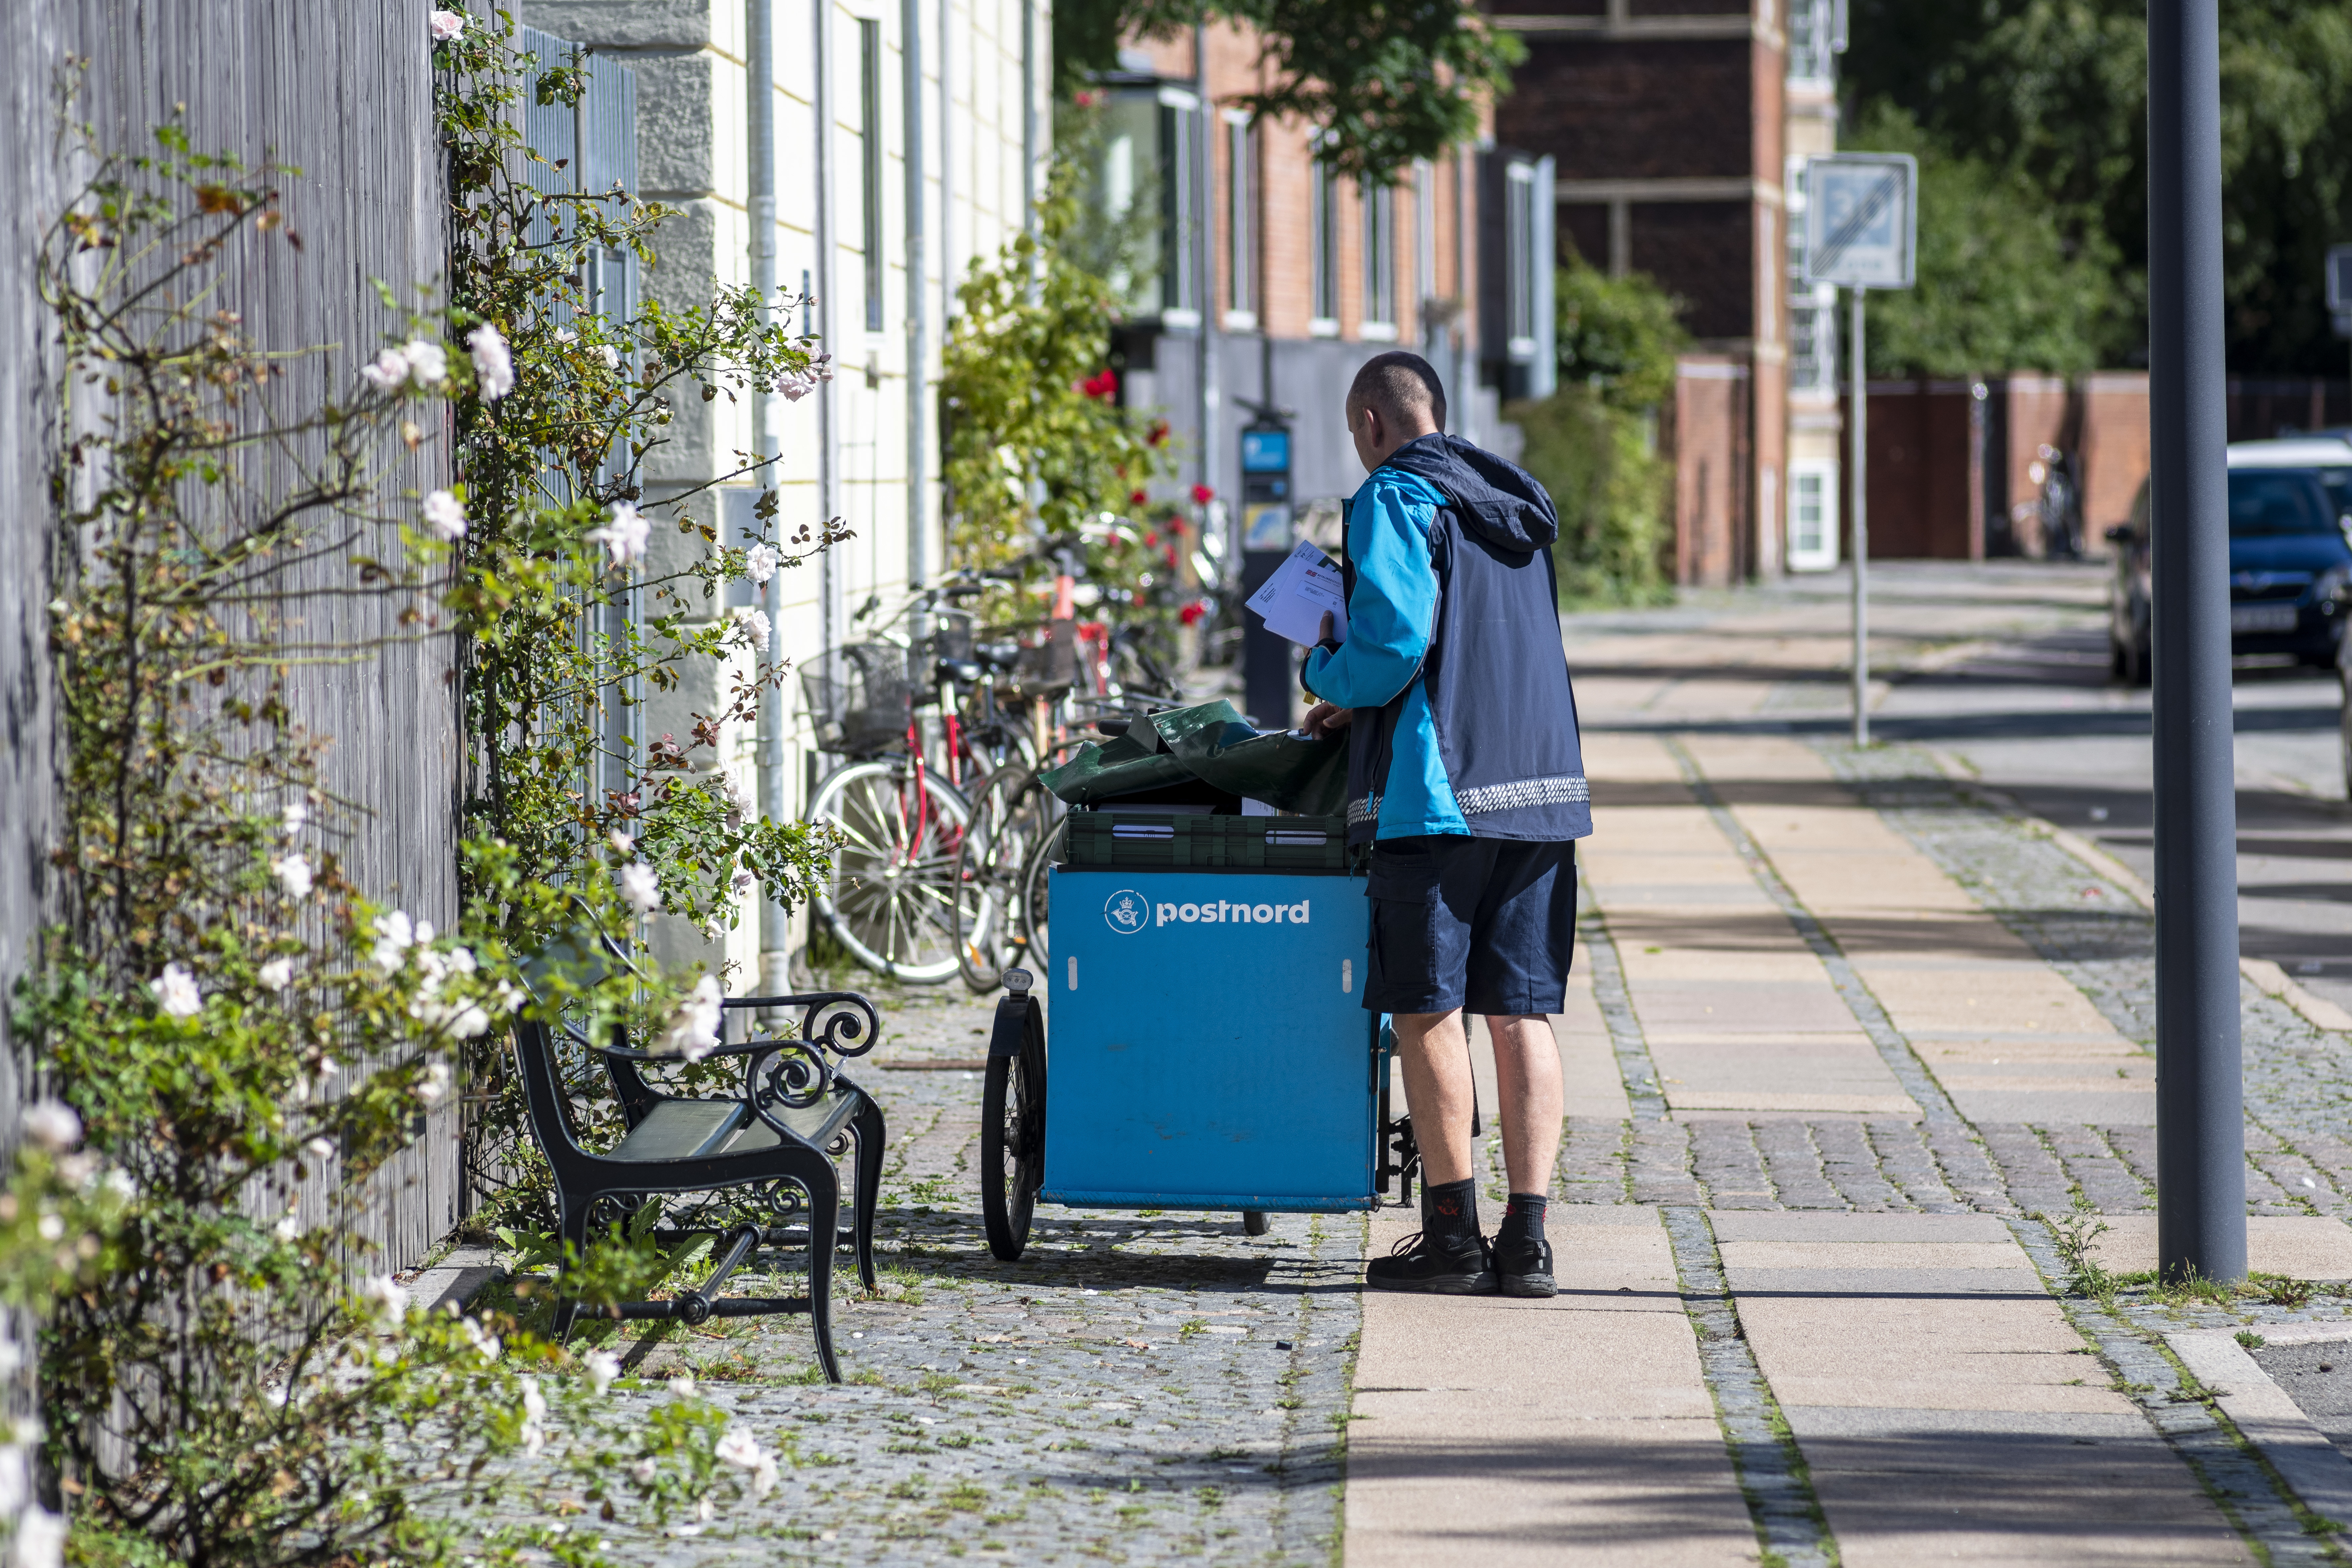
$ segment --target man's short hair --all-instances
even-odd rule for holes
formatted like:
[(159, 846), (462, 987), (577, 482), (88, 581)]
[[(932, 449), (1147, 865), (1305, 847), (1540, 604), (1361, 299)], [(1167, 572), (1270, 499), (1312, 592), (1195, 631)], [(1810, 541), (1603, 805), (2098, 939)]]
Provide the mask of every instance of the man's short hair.
[(1432, 365), (1417, 353), (1400, 350), (1382, 353), (1367, 361), (1357, 373), (1347, 396), (1347, 416), (1351, 426), (1360, 411), (1368, 407), (1379, 412), (1384, 424), (1402, 428), (1425, 416), (1440, 431), (1446, 427), (1447, 401), (1442, 382)]

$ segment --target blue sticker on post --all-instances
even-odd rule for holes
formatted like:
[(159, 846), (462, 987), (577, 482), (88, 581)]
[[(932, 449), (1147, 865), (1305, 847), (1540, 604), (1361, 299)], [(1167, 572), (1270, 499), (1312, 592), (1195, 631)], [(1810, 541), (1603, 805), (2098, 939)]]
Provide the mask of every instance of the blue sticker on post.
[(1242, 465), (1244, 473), (1285, 473), (1290, 468), (1290, 431), (1285, 427), (1265, 429), (1246, 429), (1242, 432)]
[(1105, 906), (1105, 921), (1111, 930), (1121, 934), (1138, 934), (1146, 929), (1149, 906), (1141, 894), (1132, 889), (1124, 889), (1111, 894)]

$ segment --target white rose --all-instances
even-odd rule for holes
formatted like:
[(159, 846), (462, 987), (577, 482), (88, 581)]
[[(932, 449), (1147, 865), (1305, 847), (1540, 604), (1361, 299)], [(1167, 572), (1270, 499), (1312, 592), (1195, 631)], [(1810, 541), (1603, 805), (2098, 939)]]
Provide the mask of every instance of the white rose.
[(281, 811), (281, 826), (284, 836), (289, 838), (299, 835), (306, 826), (309, 819), (309, 806), (304, 801), (298, 800), (285, 804)]
[(163, 1012), (176, 1017), (192, 1017), (203, 1009), (202, 996), (194, 975), (185, 966), (175, 962), (167, 964), (160, 977), (150, 984)]
[(717, 979), (706, 973), (699, 979), (691, 994), (675, 1011), (668, 1021), (659, 1048), (693, 1063), (701, 1060), (719, 1046), (723, 1021), (723, 992)]
[(745, 553), (746, 575), (755, 585), (764, 585), (775, 573), (781, 563), (781, 555), (772, 545), (763, 542), (752, 545)]
[(485, 399), (494, 401), (512, 391), (515, 379), (509, 346), (495, 324), (484, 322), (467, 334), (467, 342), (480, 393)]
[(372, 1278), (362, 1287), (361, 1293), (362, 1300), (371, 1304), (388, 1326), (396, 1327), (404, 1321), (410, 1302), (410, 1291), (388, 1275)]
[(362, 367), (360, 374), (370, 384), (383, 391), (396, 391), (407, 379), (410, 367), (407, 360), (399, 351), (387, 348), (380, 353), (371, 363)]
[(661, 899), (658, 879), (652, 868), (640, 861), (621, 868), (617, 875), (619, 888), (625, 899), (642, 913), (650, 915), (660, 908)]
[(52, 1099), (44, 1099), (26, 1107), (21, 1113), (20, 1123), (25, 1135), (34, 1142), (52, 1153), (61, 1153), (79, 1143), (84, 1131), (78, 1113), (62, 1102)]
[(584, 536), (586, 541), (606, 545), (612, 567), (626, 566), (645, 555), (651, 527), (631, 502), (620, 501), (612, 505), (608, 525), (589, 531)]
[(730, 611), (730, 626), (729, 638), (758, 655), (765, 655), (772, 648), (772, 625), (764, 611), (746, 606), (737, 606)]
[(12, 1568), (61, 1568), (68, 1527), (65, 1517), (49, 1511), (37, 1502), (17, 1518), (13, 1543)]
[(467, 520), (464, 507), (448, 489), (436, 489), (425, 495), (422, 509), (424, 520), (429, 531), (443, 542), (451, 542), (463, 537), (467, 531)]
[(432, 37), (436, 42), (449, 41), (462, 36), (467, 25), (467, 19), (463, 15), (446, 10), (436, 9), (428, 14), (428, 25)]
[(446, 1063), (436, 1060), (426, 1064), (424, 1075), (415, 1085), (414, 1091), (418, 1100), (428, 1108), (437, 1106), (447, 1098), (451, 1086), (451, 1072)]
[(271, 859), (270, 868), (280, 883), (288, 898), (298, 900), (306, 898), (312, 889), (312, 872), (304, 856), (298, 852)]
[(425, 339), (411, 339), (399, 352), (408, 366), (409, 376), (418, 386), (432, 387), (446, 383), (448, 374), (446, 351), (439, 344)]
[(404, 964), (406, 953), (417, 939), (415, 931), (404, 911), (395, 910), (375, 920), (372, 925), (378, 938), (373, 948), (373, 960), (387, 976), (396, 973)]
[(619, 1358), (609, 1351), (594, 1350), (585, 1357), (584, 1367), (596, 1394), (603, 1394), (618, 1377), (622, 1369)]
[(273, 992), (282, 992), (289, 987), (292, 976), (291, 959), (281, 957), (264, 963), (257, 973), (257, 979), (264, 987)]

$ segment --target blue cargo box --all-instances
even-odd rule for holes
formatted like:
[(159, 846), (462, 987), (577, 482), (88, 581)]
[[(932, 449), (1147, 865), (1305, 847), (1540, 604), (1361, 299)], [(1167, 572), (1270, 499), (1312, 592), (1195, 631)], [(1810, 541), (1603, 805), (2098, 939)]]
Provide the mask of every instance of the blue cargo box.
[(1376, 1203), (1377, 1016), (1362, 1008), (1368, 915), (1361, 880), (1346, 875), (1055, 867), (1048, 886), (1051, 944), (1046, 1155), (1042, 1200), (1069, 1206), (1320, 1212), (1364, 1210)]

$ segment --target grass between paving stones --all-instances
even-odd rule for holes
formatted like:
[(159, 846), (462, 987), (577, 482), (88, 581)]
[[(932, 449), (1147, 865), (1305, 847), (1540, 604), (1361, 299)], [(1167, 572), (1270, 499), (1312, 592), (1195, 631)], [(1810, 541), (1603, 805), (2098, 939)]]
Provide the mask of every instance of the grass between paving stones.
[[(2341, 1563), (2345, 1559), (2327, 1538), (2334, 1527), (2309, 1510), (2221, 1409), (2215, 1397), (2180, 1364), (2154, 1326), (2135, 1321), (2126, 1277), (2107, 1275), (2113, 1288), (2104, 1296), (2071, 1290), (2076, 1268), (2064, 1253), (2081, 1253), (2071, 1242), (2062, 1250), (2059, 1226), (2063, 1220), (2009, 1218), (2008, 1226), (2054, 1294), (2061, 1310), (2102, 1363), (2112, 1389), (2132, 1400), (2189, 1468), (2209, 1497), (2263, 1563), (2276, 1565)], [(2179, 1300), (2194, 1303), (2210, 1302), (2210, 1293), (2187, 1292)], [(2072, 1223), (2069, 1235), (2082, 1238), (2084, 1227)], [(2152, 1296), (2142, 1307), (2158, 1306)]]

